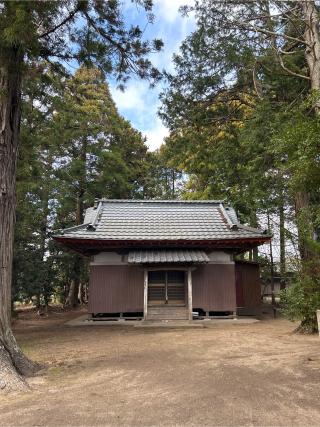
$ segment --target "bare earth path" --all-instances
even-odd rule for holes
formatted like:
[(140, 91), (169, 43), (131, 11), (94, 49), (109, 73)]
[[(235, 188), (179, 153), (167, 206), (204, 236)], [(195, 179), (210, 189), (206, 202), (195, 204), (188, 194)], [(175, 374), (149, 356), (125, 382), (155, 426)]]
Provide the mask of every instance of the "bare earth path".
[(83, 426), (114, 425), (124, 426), (153, 425), (182, 426), (190, 425), (259, 426), (320, 426), (320, 339), (316, 336), (304, 336), (291, 334), (295, 325), (284, 320), (269, 320), (247, 325), (223, 325), (207, 329), (171, 330), (147, 330), (107, 326), (79, 327), (68, 327), (63, 324), (72, 314), (58, 314), (49, 320), (30, 320), (16, 324), (16, 334), (21, 345), (30, 357), (47, 365), (47, 370), (37, 377), (30, 379), (32, 393), (0, 396), (0, 425), (27, 426)]

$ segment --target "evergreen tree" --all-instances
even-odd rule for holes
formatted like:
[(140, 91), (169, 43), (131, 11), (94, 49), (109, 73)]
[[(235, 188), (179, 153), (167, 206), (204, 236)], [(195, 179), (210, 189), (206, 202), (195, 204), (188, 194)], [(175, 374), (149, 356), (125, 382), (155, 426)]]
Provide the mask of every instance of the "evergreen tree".
[[(55, 145), (56, 150), (54, 155), (56, 182), (57, 189), (54, 197), (56, 205), (56, 214), (55, 227), (63, 227), (82, 224), (84, 217), (84, 212), (87, 207), (92, 206), (96, 198), (128, 198), (139, 197), (144, 173), (146, 154), (147, 148), (140, 133), (134, 130), (129, 123), (120, 116), (112, 99), (106, 82), (102, 72), (97, 68), (89, 68), (84, 66), (75, 72), (74, 76), (65, 82), (63, 96), (56, 99), (51, 134), (59, 143)], [(77, 305), (78, 299), (79, 287), (87, 286), (80, 280), (87, 277), (86, 271), (87, 267), (80, 256), (73, 255), (72, 277), (69, 281), (69, 291), (66, 304), (72, 306)]]
[[(295, 220), (299, 230), (299, 244), (303, 266), (319, 264), (313, 242), (317, 235), (319, 211), (319, 190), (316, 135), (318, 126), (320, 70), (318, 51), (319, 47), (319, 7), (312, 1), (299, 1), (292, 3), (271, 1), (259, 2), (239, 1), (236, 6), (233, 1), (213, 2), (204, 0), (196, 2), (193, 8), (197, 21), (197, 28), (181, 45), (180, 53), (174, 57), (175, 74), (168, 76), (168, 88), (162, 95), (163, 104), (160, 113), (172, 132), (166, 146), (177, 167), (189, 174), (190, 178), (186, 188), (188, 197), (209, 197), (227, 198), (235, 205), (241, 217), (256, 226), (258, 213), (276, 213), (279, 217), (281, 236), (281, 268), (283, 273), (285, 265), (284, 259), (285, 213), (287, 206), (295, 213)], [(306, 328), (314, 329), (315, 312), (301, 321)], [(311, 282), (314, 272), (318, 269), (309, 269)], [(311, 295), (307, 289), (305, 295), (306, 299)], [(186, 13), (191, 8), (183, 8)]]
[(149, 152), (147, 158), (147, 169), (145, 172), (145, 178), (143, 194), (144, 198), (151, 199), (167, 199), (167, 200), (179, 198), (181, 194), (183, 186), (183, 179), (182, 172), (176, 168), (168, 155), (168, 145), (164, 145), (154, 152)]
[[(17, 388), (26, 386), (18, 373), (27, 374), (35, 371), (38, 367), (24, 356), (15, 340), (10, 326), (12, 267), (13, 242), (16, 200), (15, 195), (16, 167), (20, 132), (21, 110), (21, 84), (27, 73), (31, 61), (47, 60), (54, 64), (63, 61), (74, 60), (82, 63), (86, 61), (96, 63), (107, 72), (116, 74), (120, 82), (125, 82), (129, 74), (133, 72), (144, 78), (150, 77), (157, 78), (158, 74), (147, 58), (148, 52), (161, 49), (161, 43), (158, 39), (151, 43), (142, 41), (142, 32), (139, 27), (127, 27), (122, 18), (120, 1), (95, 1), (70, 0), (41, 2), (35, 1), (23, 2), (0, 1), (0, 89), (1, 93), (0, 106), (0, 119), (2, 126), (0, 137), (0, 261), (1, 267), (0, 272), (0, 371), (2, 388)], [(148, 0), (138, 2), (150, 13), (152, 3)]]
[(33, 64), (29, 78), (25, 80), (23, 88), (23, 118), (21, 126), (21, 137), (22, 143), (19, 152), (17, 176), (17, 202), (14, 253), (13, 300), (36, 298), (36, 304), (38, 308), (50, 296), (49, 278), (51, 274), (51, 264), (47, 256), (49, 224), (52, 220), (49, 207), (49, 201), (52, 197), (54, 185), (54, 177), (52, 171), (53, 156), (50, 147), (49, 131), (52, 118), (52, 105), (56, 90), (55, 84), (51, 77), (50, 67), (46, 64)]

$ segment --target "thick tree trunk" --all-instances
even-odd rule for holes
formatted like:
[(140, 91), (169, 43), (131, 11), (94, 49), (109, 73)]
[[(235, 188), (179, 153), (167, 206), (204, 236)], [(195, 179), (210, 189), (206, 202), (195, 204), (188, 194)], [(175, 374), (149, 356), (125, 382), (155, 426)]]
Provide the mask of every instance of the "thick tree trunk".
[(12, 273), (14, 226), (15, 218), (15, 186), (17, 155), (20, 126), (21, 108), (21, 67), (23, 60), (23, 54), (17, 46), (3, 52), (0, 61), (0, 175), (0, 383), (2, 389), (21, 388), (25, 384), (18, 373), (25, 375), (34, 372), (38, 366), (24, 356), (16, 342), (11, 330), (11, 295)]
[(84, 303), (88, 303), (88, 284), (87, 282), (84, 286), (83, 293)]
[(73, 279), (72, 279), (66, 300), (65, 305), (73, 308), (77, 306), (79, 302), (78, 297), (79, 292), (79, 288), (80, 282), (78, 277)]
[[(307, 64), (308, 64), (310, 81), (311, 90), (319, 92), (320, 88), (320, 47), (319, 24), (319, 15), (314, 1), (310, 0), (304, 0), (300, 2), (304, 16), (305, 26), (304, 39), (306, 42), (305, 56)], [(315, 106), (313, 107), (316, 114), (320, 114), (320, 93), (317, 93)]]
[(86, 294), (87, 294), (86, 289), (86, 283), (82, 281), (81, 281), (79, 285), (78, 300), (81, 305), (82, 303), (82, 305), (87, 303)]
[(12, 360), (8, 352), (0, 340), (0, 392), (4, 390), (5, 392), (12, 391), (23, 390), (27, 388), (27, 385), (23, 378), (18, 374), (15, 368), (12, 363)]
[[(310, 87), (312, 92), (315, 97), (314, 110), (315, 115), (320, 115), (320, 45), (319, 22), (319, 14), (316, 6), (314, 0), (301, 0), (300, 3), (302, 9), (305, 26), (304, 39), (306, 43), (305, 56), (309, 71)], [(303, 260), (309, 260), (312, 255), (308, 249), (307, 240), (309, 238), (313, 239), (314, 231), (312, 220), (309, 214), (309, 195), (307, 189), (302, 188), (295, 196), (295, 208), (299, 231), (299, 246), (301, 258)]]

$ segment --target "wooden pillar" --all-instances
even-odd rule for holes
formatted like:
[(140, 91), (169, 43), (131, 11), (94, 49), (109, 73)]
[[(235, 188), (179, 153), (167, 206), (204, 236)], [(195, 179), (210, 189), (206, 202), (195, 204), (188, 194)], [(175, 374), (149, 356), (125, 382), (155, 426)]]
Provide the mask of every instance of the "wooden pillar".
[(190, 267), (189, 266), (187, 273), (188, 292), (188, 303), (189, 317), (189, 321), (192, 320), (193, 320), (193, 312), (192, 293), (192, 271)]
[(146, 268), (144, 271), (144, 320), (147, 320), (147, 316), (148, 302), (148, 271)]

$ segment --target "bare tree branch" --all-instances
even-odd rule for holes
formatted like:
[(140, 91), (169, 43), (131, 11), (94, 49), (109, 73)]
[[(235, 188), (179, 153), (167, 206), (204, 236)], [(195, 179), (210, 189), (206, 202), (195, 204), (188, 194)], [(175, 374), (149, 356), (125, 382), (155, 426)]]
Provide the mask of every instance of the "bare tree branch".
[(278, 33), (275, 31), (268, 30), (251, 24), (248, 25), (244, 22), (239, 21), (239, 26), (241, 26), (245, 29), (257, 32), (264, 34), (281, 38), (288, 40), (294, 41), (305, 45), (309, 45), (308, 44), (305, 40), (299, 39), (295, 37), (289, 36), (286, 34), (282, 33)]
[(277, 57), (278, 55), (279, 62), (281, 66), (285, 71), (291, 75), (308, 80), (312, 80), (308, 76), (297, 73), (291, 70), (287, 67), (285, 65), (282, 58), (281, 53), (280, 55), (278, 51), (277, 53)]
[(278, 50), (281, 54), (286, 55), (290, 55), (298, 53), (298, 51), (287, 51), (283, 50), (280, 48), (278, 48)]

